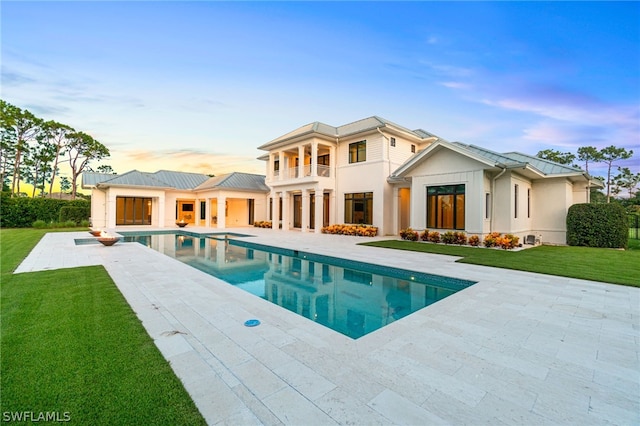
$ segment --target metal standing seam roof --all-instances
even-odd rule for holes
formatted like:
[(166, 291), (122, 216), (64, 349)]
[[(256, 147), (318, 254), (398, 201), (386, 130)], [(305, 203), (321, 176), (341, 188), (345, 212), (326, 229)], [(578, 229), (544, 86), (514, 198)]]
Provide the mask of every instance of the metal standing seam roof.
[(81, 186), (84, 188), (95, 186), (100, 183), (107, 180), (111, 179), (116, 176), (112, 174), (101, 173), (95, 172), (83, 172), (81, 175)]
[[(582, 175), (583, 171), (579, 169), (532, 156), (515, 152), (501, 154), (478, 146), (465, 144), (460, 142), (449, 142), (443, 139), (439, 139), (438, 144), (447, 147), (448, 144), (450, 149), (454, 147), (464, 155), (466, 151), (469, 156), (478, 159), (483, 159), (489, 164), (501, 167), (521, 167), (527, 165), (544, 175), (548, 176), (567, 175)], [(415, 164), (420, 161), (428, 151), (425, 150), (418, 153), (410, 158), (393, 172), (390, 177), (392, 179), (404, 173)]]
[(516, 152), (512, 152), (501, 154), (496, 153), (487, 149), (472, 145), (467, 145), (457, 142), (456, 144), (476, 153), (506, 165), (526, 163), (541, 173), (545, 175), (583, 174), (581, 169), (561, 164), (534, 156)]
[(210, 178), (194, 189), (197, 190), (201, 190), (222, 188), (227, 189), (245, 190), (252, 191), (267, 192), (271, 190), (265, 185), (265, 176), (261, 175), (238, 172), (234, 172), (232, 173)]
[(378, 128), (388, 126), (394, 127), (422, 139), (438, 137), (421, 129), (415, 130), (411, 130), (378, 116), (373, 116), (350, 123), (336, 127), (331, 126), (317, 121), (303, 126), (262, 145), (258, 149), (267, 150), (271, 145), (282, 142), (307, 134), (316, 133), (323, 134), (330, 137), (343, 137)]

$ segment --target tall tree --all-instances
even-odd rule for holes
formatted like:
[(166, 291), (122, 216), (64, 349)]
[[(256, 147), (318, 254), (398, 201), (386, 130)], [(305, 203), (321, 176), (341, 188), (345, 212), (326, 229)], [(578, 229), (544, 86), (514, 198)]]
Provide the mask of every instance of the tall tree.
[(546, 150), (539, 151), (536, 155), (537, 157), (548, 160), (553, 161), (557, 163), (566, 165), (573, 166), (573, 162), (576, 157), (573, 153), (567, 152), (563, 153), (559, 151), (551, 149), (544, 149)]
[(65, 193), (70, 190), (72, 186), (70, 181), (66, 176), (62, 176), (60, 179), (60, 189), (61, 187), (59, 198), (62, 198), (62, 194)]
[(14, 149), (13, 154), (13, 163), (12, 167), (13, 171), (11, 190), (12, 194), (20, 193), (20, 179), (21, 163), (24, 155), (29, 149), (29, 144), (33, 142), (41, 129), (42, 120), (37, 117), (27, 110), (23, 110), (0, 99), (0, 124), (2, 125), (3, 141), (6, 137), (7, 142), (13, 145)]
[(97, 172), (107, 174), (117, 174), (110, 165), (100, 165), (97, 169), (96, 168)]
[(592, 146), (587, 146), (578, 148), (577, 153), (577, 157), (579, 160), (584, 162), (585, 166), (585, 170), (588, 175), (589, 169), (588, 167), (590, 162), (593, 163), (602, 162), (602, 155), (600, 151), (596, 148)]
[(608, 165), (607, 178), (607, 203), (611, 202), (610, 201), (612, 185), (611, 170), (614, 166), (614, 162), (618, 160), (622, 160), (630, 158), (633, 154), (632, 150), (627, 151), (625, 148), (619, 148), (612, 145), (604, 148), (600, 151), (601, 157), (601, 161)]
[(629, 197), (631, 199), (637, 191), (637, 188), (640, 183), (640, 172), (633, 174), (629, 168), (625, 167), (624, 168), (618, 167), (619, 174), (614, 177), (614, 182), (617, 187), (625, 189), (628, 191)]
[(75, 132), (75, 130), (69, 126), (53, 121), (48, 121), (43, 124), (43, 134), (47, 141), (55, 147), (55, 152), (51, 169), (51, 175), (49, 181), (50, 182), (49, 189), (49, 194), (52, 194), (60, 157), (66, 153), (66, 147), (68, 142), (67, 137), (70, 134)]
[(44, 188), (48, 172), (50, 171), (52, 162), (55, 156), (55, 146), (46, 139), (41, 136), (38, 138), (40, 143), (32, 148), (24, 160), (25, 170), (25, 180), (33, 185), (32, 197), (35, 197), (36, 191), (39, 188), (43, 196), (44, 192)]
[(68, 135), (68, 147), (67, 151), (69, 158), (69, 163), (72, 171), (71, 184), (72, 196), (75, 200), (77, 189), (77, 177), (88, 167), (90, 160), (99, 160), (110, 155), (109, 151), (106, 147), (89, 135), (82, 132), (75, 132)]

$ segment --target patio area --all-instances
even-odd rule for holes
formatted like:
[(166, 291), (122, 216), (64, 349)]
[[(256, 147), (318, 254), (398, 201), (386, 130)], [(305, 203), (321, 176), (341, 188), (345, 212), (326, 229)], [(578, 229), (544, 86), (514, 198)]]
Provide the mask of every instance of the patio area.
[[(279, 231), (256, 228), (231, 228), (227, 231), (253, 235), (246, 241), (423, 272), (478, 281), (470, 287), (355, 341), (137, 243), (118, 243), (110, 248), (97, 244), (76, 246), (73, 238), (91, 238), (88, 233), (48, 233), (17, 269), (16, 273), (90, 265), (103, 265), (144, 325), (209, 424), (257, 425), (398, 424), (581, 424), (640, 424), (640, 288), (455, 263), (454, 257), (359, 246), (372, 238)], [(262, 324), (248, 329), (243, 323), (250, 318), (258, 318)], [(209, 231), (191, 227), (190, 232)]]

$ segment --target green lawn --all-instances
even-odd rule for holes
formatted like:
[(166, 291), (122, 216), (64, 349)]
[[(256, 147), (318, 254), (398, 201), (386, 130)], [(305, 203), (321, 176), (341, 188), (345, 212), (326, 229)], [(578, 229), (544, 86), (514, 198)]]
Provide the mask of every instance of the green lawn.
[(394, 240), (363, 243), (363, 245), (457, 256), (463, 257), (458, 262), (556, 275), (640, 287), (640, 240), (629, 240), (629, 249), (624, 251), (620, 250), (582, 247), (554, 246), (540, 246), (519, 251), (510, 251), (479, 248)]
[(12, 275), (12, 272), (42, 236), (52, 230), (2, 229), (0, 233), (1, 315), (1, 411), (5, 421), (7, 413), (32, 412), (36, 418), (40, 413), (57, 412), (60, 419), (70, 418), (72, 424), (113, 424), (117, 425), (146, 424), (196, 425), (205, 423), (195, 405), (103, 267), (88, 267)]

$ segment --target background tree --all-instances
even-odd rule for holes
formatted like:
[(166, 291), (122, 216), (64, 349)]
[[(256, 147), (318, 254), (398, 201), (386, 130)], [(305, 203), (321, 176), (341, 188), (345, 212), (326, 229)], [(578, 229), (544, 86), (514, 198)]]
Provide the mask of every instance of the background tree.
[(60, 185), (61, 189), (60, 194), (60, 198), (62, 198), (62, 194), (64, 193), (68, 193), (68, 192), (71, 188), (72, 187), (71, 182), (66, 176), (62, 176), (60, 179)]
[(551, 149), (544, 149), (546, 150), (539, 151), (536, 155), (537, 157), (548, 160), (556, 162), (560, 164), (568, 165), (574, 167), (573, 162), (576, 157), (573, 153), (567, 152), (563, 153), (559, 151)]
[(633, 198), (635, 193), (637, 192), (637, 188), (640, 183), (640, 173), (633, 174), (629, 168), (625, 167), (624, 168), (618, 167), (619, 174), (614, 177), (614, 182), (617, 187), (627, 190), (629, 195), (629, 199)]
[(53, 121), (48, 121), (43, 124), (43, 135), (49, 143), (55, 147), (54, 152), (53, 163), (50, 168), (51, 173), (49, 180), (50, 183), (49, 188), (49, 194), (53, 194), (53, 188), (57, 172), (58, 172), (58, 165), (60, 156), (65, 154), (68, 141), (67, 136), (76, 131), (69, 126)]
[(71, 182), (72, 188), (71, 188), (73, 200), (75, 199), (77, 190), (77, 177), (88, 167), (90, 160), (98, 160), (109, 156), (109, 151), (106, 147), (89, 135), (82, 132), (75, 132), (68, 135), (68, 140), (67, 151), (69, 158), (69, 163), (72, 173)]
[(589, 173), (588, 167), (590, 162), (595, 163), (602, 161), (602, 155), (600, 151), (596, 148), (592, 146), (582, 147), (578, 148), (577, 153), (577, 158), (581, 161), (583, 161), (585, 165), (584, 167), (587, 174)]
[(107, 174), (117, 174), (110, 165), (100, 165), (96, 170), (97, 172)]
[(630, 158), (633, 154), (632, 150), (627, 151), (625, 148), (619, 148), (612, 145), (611, 146), (604, 148), (600, 151), (601, 157), (601, 161), (607, 165), (607, 176), (606, 180), (607, 186), (607, 203), (610, 203), (611, 191), (613, 184), (611, 174), (611, 170), (614, 165), (614, 162), (618, 160), (622, 160)]
[(30, 144), (34, 142), (41, 129), (42, 120), (36, 117), (29, 111), (23, 110), (4, 101), (0, 100), (0, 121), (3, 131), (3, 140), (15, 147), (12, 151), (13, 156), (11, 194), (20, 193), (21, 165), (24, 155), (30, 150)]
[(36, 190), (40, 189), (42, 195), (44, 195), (44, 188), (47, 178), (48, 173), (51, 171), (51, 163), (55, 156), (55, 146), (49, 142), (46, 138), (39, 137), (39, 144), (33, 147), (24, 160), (25, 170), (25, 180), (29, 183), (33, 185), (32, 197), (35, 197)]

